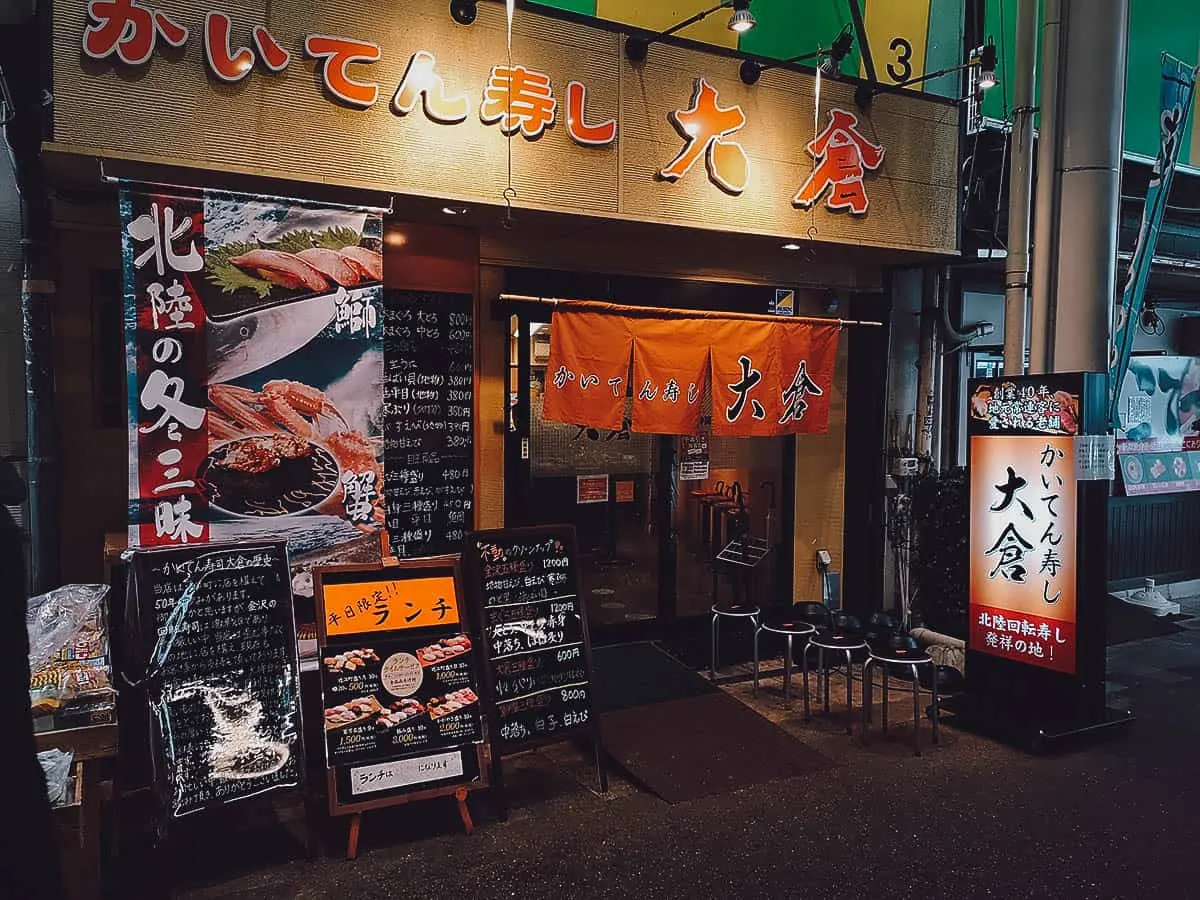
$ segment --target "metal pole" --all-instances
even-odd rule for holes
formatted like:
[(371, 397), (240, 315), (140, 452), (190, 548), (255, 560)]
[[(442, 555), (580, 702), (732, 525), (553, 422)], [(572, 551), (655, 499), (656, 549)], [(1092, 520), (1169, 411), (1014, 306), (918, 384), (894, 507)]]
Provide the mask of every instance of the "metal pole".
[(1058, 194), (1057, 159), (1059, 83), (1061, 79), (1059, 62), (1061, 51), (1062, 0), (1043, 0), (1043, 15), (1041, 49), (1040, 119), (1038, 128), (1036, 202), (1034, 220), (1030, 330), (1030, 374), (1042, 374), (1049, 370), (1049, 345), (1048, 324), (1057, 249)]
[(1026, 343), (1026, 324), (1029, 281), (1029, 250), (1034, 142), (1033, 119), (1033, 92), (1037, 63), (1037, 0), (1018, 0), (1014, 85), (1014, 102), (1009, 179), (1009, 203), (1005, 289), (1004, 371), (1006, 375), (1023, 375)]
[(940, 274), (935, 267), (929, 267), (923, 272), (918, 357), (917, 415), (917, 433), (915, 451), (918, 457), (929, 459), (932, 469), (936, 471), (939, 467), (935, 450), (937, 433), (941, 424), (941, 419), (936, 367), (941, 358), (941, 345), (939, 329), (939, 315)]
[(1066, 75), (1060, 97), (1062, 130), (1060, 217), (1055, 294), (1049, 311), (1053, 372), (1106, 372), (1109, 362), (1113, 300), (1115, 293), (1119, 196), (1122, 156), (1126, 59), (1129, 0), (1066, 0)]

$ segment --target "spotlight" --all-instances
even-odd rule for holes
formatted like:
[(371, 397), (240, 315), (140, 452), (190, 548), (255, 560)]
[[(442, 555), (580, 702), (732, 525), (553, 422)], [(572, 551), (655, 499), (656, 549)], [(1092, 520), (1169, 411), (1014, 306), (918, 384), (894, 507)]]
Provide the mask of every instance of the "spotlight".
[(840, 73), (842, 61), (846, 58), (853, 46), (853, 32), (847, 27), (839, 35), (833, 43), (826, 58), (820, 63), (821, 75), (830, 76)]
[(733, 5), (734, 11), (730, 17), (728, 24), (729, 29), (739, 34), (747, 32), (756, 25), (756, 20), (749, 8), (751, 0), (734, 0)]
[(450, 0), (449, 8), (452, 19), (460, 25), (467, 26), (473, 24), (477, 16), (477, 0)]
[(985, 90), (992, 88), (997, 84), (996, 68), (997, 60), (997, 52), (994, 43), (990, 40), (983, 48), (980, 55), (980, 73), (976, 84), (980, 89)]
[(798, 251), (802, 248), (798, 243), (792, 242), (787, 242), (789, 243), (784, 243), (781, 247), (782, 250), (789, 251)]

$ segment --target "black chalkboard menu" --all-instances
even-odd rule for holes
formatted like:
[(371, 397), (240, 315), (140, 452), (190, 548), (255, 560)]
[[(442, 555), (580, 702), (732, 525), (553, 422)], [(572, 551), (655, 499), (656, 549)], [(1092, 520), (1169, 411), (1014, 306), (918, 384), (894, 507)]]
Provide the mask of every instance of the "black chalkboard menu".
[(410, 558), (457, 553), (473, 521), (474, 491), (473, 417), (474, 393), (473, 297), (467, 294), (390, 290), (385, 293), (385, 369), (384, 406), (386, 523), (395, 557)]
[(494, 758), (529, 745), (563, 739), (584, 729), (591, 731), (599, 752), (598, 724), (592, 703), (591, 658), (585, 611), (578, 594), (575, 532), (571, 525), (476, 532), (469, 536), (463, 558), (464, 576), (479, 606), (493, 719)]
[(135, 681), (146, 688), (151, 709), (156, 789), (174, 817), (300, 783), (303, 770), (298, 692), (299, 676), (288, 555), (283, 541), (239, 544), (210, 544), (135, 552), (131, 563), (136, 639), (143, 671)]
[(440, 786), (478, 783), (481, 775), (477, 749), (484, 739), (478, 656), (469, 611), (461, 596), (457, 557), (405, 560), (384, 566), (342, 565), (314, 568), (326, 759), (330, 780), (330, 811), (334, 815), (393, 802)]

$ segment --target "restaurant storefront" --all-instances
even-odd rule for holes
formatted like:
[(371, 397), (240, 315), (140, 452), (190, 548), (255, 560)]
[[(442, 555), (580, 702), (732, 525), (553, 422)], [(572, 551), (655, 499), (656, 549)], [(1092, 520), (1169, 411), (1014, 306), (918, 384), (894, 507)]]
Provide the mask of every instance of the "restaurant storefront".
[(747, 86), (730, 57), (661, 41), (637, 64), (623, 55), (623, 35), (585, 22), (480, 2), (473, 24), (460, 24), (441, 0), (341, 5), (150, 5), (118, 0), (54, 8), (53, 125), (41, 155), (51, 192), (52, 382), (35, 386), (53, 397), (58, 490), (39, 513), (40, 588), (109, 581), (114, 572), (112, 680), (120, 680), (121, 777), (133, 787), (151, 781), (170, 821), (279, 787), (323, 790), (332, 816), (417, 797), (456, 795), (467, 827), (466, 791), (501, 781), (500, 757), (563, 733), (591, 736), (602, 790), (605, 784), (588, 646), (707, 623), (714, 590), (712, 556), (734, 537), (752, 535), (769, 550), (751, 585), (754, 603), (821, 600), (865, 613), (882, 607), (890, 271), (958, 253), (959, 105), (933, 97), (888, 90), (857, 107), (853, 82), (778, 65)]
[[(705, 428), (708, 478), (679, 481), (686, 434), (665, 437), (619, 420), (607, 429), (542, 416), (553, 310), (528, 298), (588, 299), (668, 309), (767, 315), (781, 298), (777, 314), (885, 321), (885, 267), (956, 252), (957, 106), (916, 96), (880, 94), (868, 110), (857, 109), (847, 86), (786, 69), (769, 70), (755, 86), (742, 85), (727, 58), (662, 44), (637, 66), (622, 56), (620, 34), (518, 11), (509, 43), (503, 9), (484, 3), (470, 28), (454, 23), (441, 2), (406, 4), (405, 9), (274, 6), (268, 19), (249, 5), (223, 12), (163, 7), (147, 31), (142, 7), (56, 11), (55, 118), (46, 164), (57, 184), (58, 404), (62, 434), (61, 576), (68, 582), (98, 577), (104, 536), (127, 531), (129, 439), (121, 368), (118, 228), (130, 243), (130, 215), (116, 221), (118, 186), (131, 196), (194, 197), (198, 188), (254, 197), (283, 196), (339, 210), (358, 203), (380, 231), (355, 241), (379, 251), (383, 291), (428, 292), (431, 304), (469, 294), (473, 311), (472, 505), (463, 525), (481, 527), (573, 520), (595, 559), (592, 614), (599, 625), (704, 612), (711, 587), (694, 564), (703, 548), (691, 488), (739, 485), (754, 533), (769, 533), (784, 561), (770, 583), (798, 597), (821, 598), (815, 551), (828, 550), (834, 572), (882, 565), (848, 544), (846, 464), (874, 479), (881, 434), (873, 448), (846, 447), (849, 432), (874, 430), (871, 382), (887, 339), (844, 332), (831, 343), (827, 427), (755, 437)], [(276, 301), (288, 276), (246, 264), (207, 275), (201, 293), (229, 313)], [(134, 540), (169, 544), (149, 512)], [(704, 383), (703, 417), (711, 416), (712, 390)], [(401, 518), (387, 521), (394, 546)], [(388, 415), (383, 401), (362, 416)]]

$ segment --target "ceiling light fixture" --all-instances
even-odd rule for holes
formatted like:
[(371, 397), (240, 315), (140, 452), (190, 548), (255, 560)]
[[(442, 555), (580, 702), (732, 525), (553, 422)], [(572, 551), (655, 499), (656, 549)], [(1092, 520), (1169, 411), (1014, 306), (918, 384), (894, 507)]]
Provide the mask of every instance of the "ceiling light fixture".
[[(997, 52), (993, 41), (990, 37), (987, 44), (980, 48), (977, 55), (973, 54), (966, 63), (934, 71), (898, 84), (895, 88), (905, 88), (966, 69), (978, 67), (980, 72), (974, 84), (981, 90), (987, 90), (995, 86), (998, 82), (996, 75)], [(885, 86), (862, 83), (855, 90), (855, 102), (861, 109), (869, 106), (874, 96), (883, 90)]]
[(800, 244), (793, 242), (789, 242), (783, 244), (781, 248), (786, 251), (798, 251), (802, 249)]
[(729, 20), (727, 28), (736, 33), (741, 34), (750, 30), (758, 23), (749, 8), (750, 0), (734, 0), (733, 6), (734, 11)]
[(631, 34), (626, 39), (624, 46), (625, 55), (631, 62), (638, 63), (643, 62), (646, 58), (650, 44), (673, 35), (706, 18), (719, 10), (732, 8), (733, 12), (729, 19), (728, 28), (740, 34), (754, 27), (756, 21), (750, 10), (751, 0), (723, 0), (710, 8), (703, 10), (680, 22), (658, 33)]
[(460, 25), (467, 26), (473, 24), (477, 16), (477, 0), (450, 0), (449, 8), (452, 19)]
[(739, 76), (743, 83), (750, 85), (757, 83), (763, 72), (772, 68), (802, 63), (821, 58), (820, 68), (823, 75), (831, 75), (840, 71), (840, 65), (853, 47), (853, 32), (847, 27), (838, 35), (830, 48), (820, 48), (812, 52), (776, 62), (761, 63), (753, 59), (744, 59), (739, 68)]
[(452, 206), (448, 205), (442, 207), (442, 211), (445, 215), (452, 216), (458, 216), (466, 214), (468, 211), (467, 207), (463, 206)]

